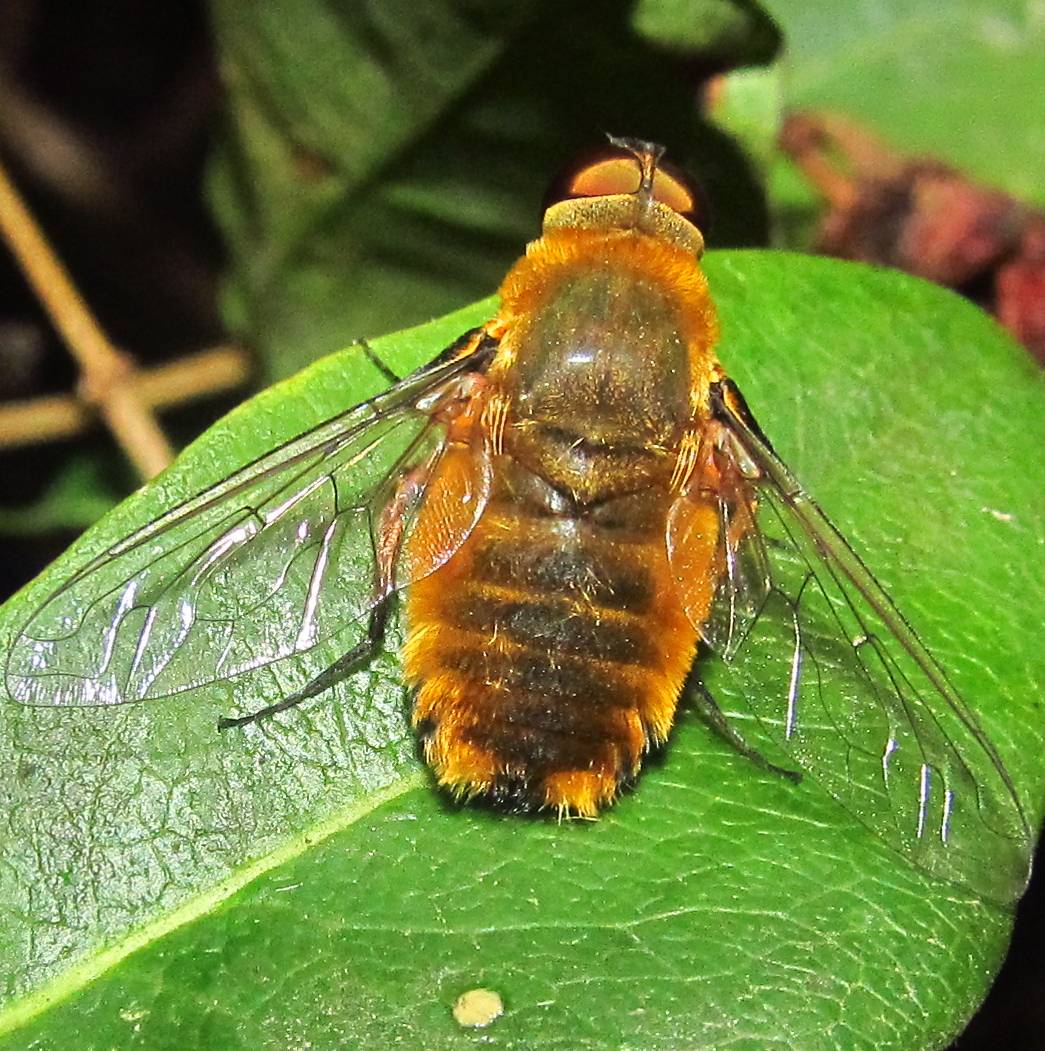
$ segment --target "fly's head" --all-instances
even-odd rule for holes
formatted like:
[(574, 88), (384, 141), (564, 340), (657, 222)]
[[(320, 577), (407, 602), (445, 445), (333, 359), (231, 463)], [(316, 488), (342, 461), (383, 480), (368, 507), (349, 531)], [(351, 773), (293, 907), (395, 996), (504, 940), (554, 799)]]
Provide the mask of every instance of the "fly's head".
[(699, 259), (705, 250), (702, 227), (706, 225), (706, 208), (696, 184), (680, 170), (662, 160), (663, 146), (641, 140), (609, 136), (609, 145), (577, 162), (554, 182), (546, 195), (543, 228), (544, 233), (559, 229), (638, 230), (672, 243)]

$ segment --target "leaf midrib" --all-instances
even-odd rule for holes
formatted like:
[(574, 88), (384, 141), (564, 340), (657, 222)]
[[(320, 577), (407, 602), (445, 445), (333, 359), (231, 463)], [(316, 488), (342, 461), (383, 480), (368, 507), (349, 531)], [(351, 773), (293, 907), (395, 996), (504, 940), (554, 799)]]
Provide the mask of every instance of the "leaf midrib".
[(249, 862), (215, 884), (204, 889), (182, 904), (130, 933), (118, 942), (83, 960), (0, 1013), (0, 1037), (28, 1023), (46, 1010), (67, 999), (119, 964), (130, 955), (209, 913), (266, 872), (292, 861), (334, 835), (351, 827), (384, 805), (412, 791), (425, 789), (428, 775), (422, 770), (416, 770), (385, 787), (301, 830), (267, 853)]

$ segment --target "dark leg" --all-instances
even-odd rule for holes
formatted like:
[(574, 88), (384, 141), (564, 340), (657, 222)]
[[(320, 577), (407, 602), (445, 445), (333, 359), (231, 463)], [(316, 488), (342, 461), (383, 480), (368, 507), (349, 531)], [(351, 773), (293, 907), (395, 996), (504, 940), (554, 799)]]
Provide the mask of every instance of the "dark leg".
[(357, 342), (370, 362), (388, 379), (390, 383), (398, 383), (402, 378), (393, 371), (373, 350), (366, 339), (359, 339)]
[(242, 726), (263, 720), (297, 705), (310, 698), (330, 688), (345, 678), (360, 665), (372, 658), (383, 643), (389, 600), (386, 596), (371, 612), (368, 623), (366, 636), (352, 649), (301, 689), (280, 701), (245, 716), (219, 719), (217, 729), (222, 730)]
[(802, 779), (802, 773), (771, 764), (758, 750), (750, 746), (736, 728), (731, 724), (706, 687), (696, 676), (692, 676), (690, 681), (697, 704), (699, 713), (706, 723), (741, 754), (763, 769), (785, 778), (798, 784)]

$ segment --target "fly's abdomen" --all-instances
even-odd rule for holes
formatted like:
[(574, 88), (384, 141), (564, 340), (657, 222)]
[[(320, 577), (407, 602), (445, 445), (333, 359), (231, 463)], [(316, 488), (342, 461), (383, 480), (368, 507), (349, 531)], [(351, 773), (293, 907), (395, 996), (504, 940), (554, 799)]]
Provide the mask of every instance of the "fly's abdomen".
[(512, 464), (513, 477), (499, 485), (473, 535), (450, 562), (411, 589), (404, 663), (407, 681), (417, 689), (414, 718), (424, 742), (426, 756), (442, 783), (464, 796), (483, 795), (518, 809), (548, 806), (587, 816), (613, 800), (621, 785), (637, 773), (647, 745), (664, 740), (671, 726), (679, 693), (695, 652), (696, 635), (676, 599), (667, 568), (664, 535), (669, 494), (650, 491), (605, 502), (595, 511), (555, 506), (555, 500), (534, 497), (532, 490), (544, 485)]

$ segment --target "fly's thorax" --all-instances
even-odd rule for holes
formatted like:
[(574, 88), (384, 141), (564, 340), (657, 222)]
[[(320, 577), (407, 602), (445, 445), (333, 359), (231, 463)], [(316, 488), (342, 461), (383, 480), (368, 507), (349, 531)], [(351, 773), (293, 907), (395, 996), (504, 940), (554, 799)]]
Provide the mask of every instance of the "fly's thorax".
[(688, 417), (689, 390), (687, 353), (673, 305), (655, 284), (636, 274), (614, 268), (583, 269), (567, 276), (527, 322), (518, 343), (518, 355), (510, 389), (518, 418), (563, 427), (582, 429), (585, 436), (596, 442), (647, 440), (653, 442), (667, 441)]
[(502, 315), (507, 331), (491, 373), (512, 404), (504, 447), (552, 483), (560, 485), (582, 501), (595, 501), (628, 486), (638, 489), (670, 476), (672, 452), (699, 405), (704, 404), (717, 324), (697, 258), (675, 245), (638, 231), (596, 231), (571, 229), (547, 231), (510, 273), (502, 288)]

